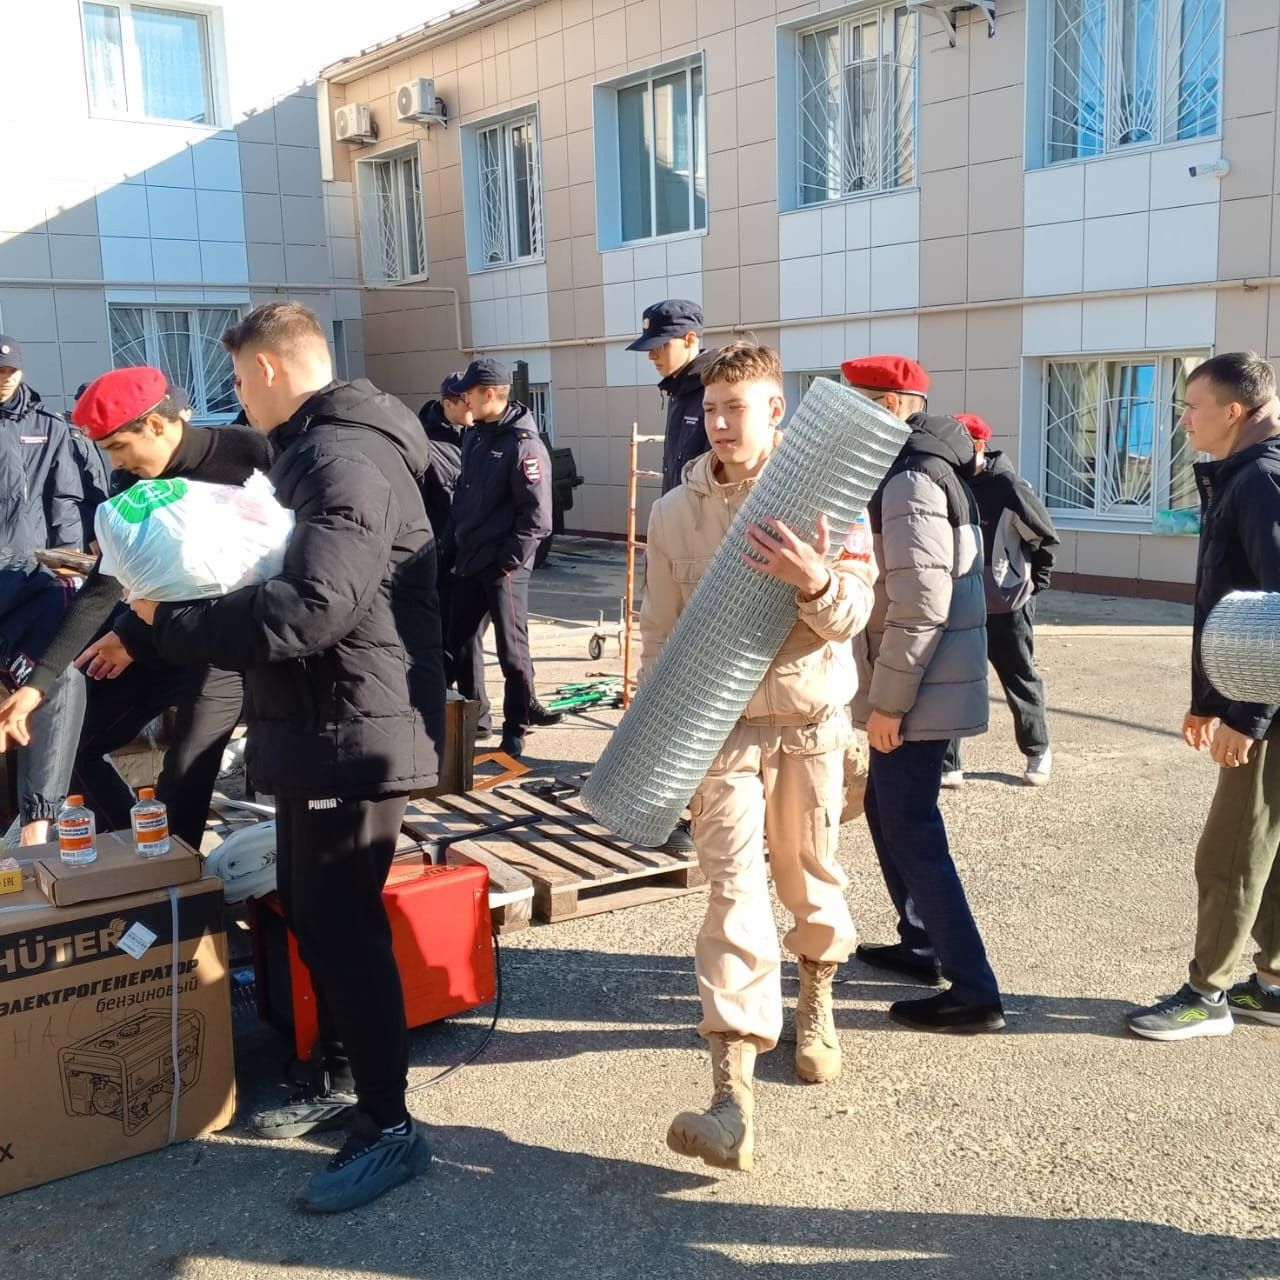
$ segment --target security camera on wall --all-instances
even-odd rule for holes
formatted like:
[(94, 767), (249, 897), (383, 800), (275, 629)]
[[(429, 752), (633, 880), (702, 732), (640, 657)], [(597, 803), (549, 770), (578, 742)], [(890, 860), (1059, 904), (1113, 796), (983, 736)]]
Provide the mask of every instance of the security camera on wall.
[(1220, 179), (1228, 175), (1230, 171), (1230, 161), (1225, 157), (1220, 157), (1212, 161), (1189, 166), (1189, 175), (1194, 178), (1199, 177), (1216, 177)]

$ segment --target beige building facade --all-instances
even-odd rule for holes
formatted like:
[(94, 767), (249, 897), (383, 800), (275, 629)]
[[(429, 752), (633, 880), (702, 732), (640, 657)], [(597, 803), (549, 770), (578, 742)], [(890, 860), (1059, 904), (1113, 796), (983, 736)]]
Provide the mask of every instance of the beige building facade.
[[(781, 349), (793, 404), (813, 375), (834, 375), (843, 359), (876, 351), (917, 356), (933, 375), (933, 409), (979, 413), (1049, 505), (1063, 532), (1060, 585), (1186, 599), (1195, 569), (1193, 458), (1177, 425), (1184, 377), (1208, 353), (1245, 347), (1280, 355), (1280, 150), (1277, 137), (1279, 8), (1273, 0), (992, 0), (955, 12), (930, 0), (894, 4), (816, 0), (488, 0), (325, 69), (318, 89), (330, 200), (354, 201), (361, 258), (364, 357), (372, 379), (415, 404), (475, 352), (528, 363), (534, 400), (558, 443), (572, 446), (585, 479), (567, 523), (575, 530), (616, 535), (625, 529), (630, 424), (659, 431), (664, 408), (648, 362), (626, 351), (645, 305), (668, 296), (701, 302), (712, 346), (745, 332)], [(656, 489), (642, 485), (641, 526)]]

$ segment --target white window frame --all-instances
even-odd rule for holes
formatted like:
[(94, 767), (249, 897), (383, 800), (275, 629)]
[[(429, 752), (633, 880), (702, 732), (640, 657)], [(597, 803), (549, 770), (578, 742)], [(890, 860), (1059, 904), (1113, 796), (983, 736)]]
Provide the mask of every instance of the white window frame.
[[(710, 219), (709, 164), (710, 153), (707, 129), (708, 91), (704, 55), (700, 52), (595, 87), (594, 132), (595, 141), (598, 244), (601, 251), (637, 247), (706, 235)], [(656, 160), (650, 151), (649, 197), (649, 235), (624, 239), (621, 204), (622, 162), (619, 132), (618, 98), (622, 92), (638, 85), (649, 85), (650, 112), (653, 108), (653, 83), (684, 70), (686, 78), (686, 103), (692, 134), (688, 141), (690, 161), (689, 204), (690, 228), (656, 235), (657, 218)], [(700, 171), (703, 182), (703, 224), (696, 225), (696, 176)], [(693, 109), (692, 72), (699, 71), (702, 85), (699, 112)]]
[[(192, 344), (200, 343), (202, 336), (200, 314), (210, 312), (230, 312), (232, 324), (242, 318), (244, 307), (234, 303), (144, 302), (113, 300), (108, 302), (108, 331), (113, 368), (120, 368), (144, 363), (163, 369), (164, 364), (157, 321), (158, 314), (164, 312), (187, 313)], [(202, 350), (198, 347), (192, 351), (190, 385), (183, 385), (192, 405), (194, 421), (207, 424), (225, 423), (234, 420), (240, 410), (238, 403), (219, 412), (210, 412), (208, 404), (211, 359), (230, 369), (231, 357), (220, 345), (221, 332), (210, 334)], [(112, 313), (118, 310), (133, 310), (142, 312), (143, 326), (142, 350), (125, 352), (117, 347), (111, 324)]]
[[(222, 89), (224, 58), (220, 8), (190, 3), (185, 0), (159, 0), (142, 4), (134, 0), (82, 0), (79, 9), (81, 24), (81, 49), (84, 62), (85, 92), (90, 116), (96, 118), (152, 122), (210, 131), (217, 130), (228, 114)], [(140, 108), (143, 96), (141, 62), (133, 27), (134, 9), (169, 11), (201, 18), (203, 30), (203, 63), (206, 118), (201, 122), (172, 117), (149, 115)], [(90, 86), (88, 62), (88, 33), (85, 11), (87, 3), (119, 11), (126, 105), (122, 112), (95, 105)], [(130, 104), (135, 102), (140, 106), (135, 110)]]
[(540, 429), (550, 441), (554, 442), (554, 419), (552, 386), (547, 382), (530, 382), (528, 389), (528, 407), (534, 415)]
[[(1129, 528), (1136, 532), (1149, 532), (1158, 512), (1197, 509), (1198, 501), (1193, 483), (1189, 478), (1179, 507), (1172, 507), (1175, 466), (1189, 466), (1198, 458), (1179, 424), (1183, 404), (1177, 397), (1177, 365), (1181, 362), (1183, 378), (1208, 356), (1205, 351), (1115, 352), (1044, 358), (1040, 382), (1039, 491), (1056, 521), (1087, 527)], [(1055, 500), (1052, 489), (1057, 487), (1050, 433), (1053, 423), (1050, 397), (1054, 368), (1093, 367), (1096, 374), (1096, 397), (1088, 406), (1094, 411), (1096, 428), (1089, 480), (1092, 487), (1091, 506), (1067, 505)], [(1150, 476), (1146, 495), (1140, 501), (1123, 499), (1123, 479), (1111, 454), (1114, 441), (1108, 429), (1115, 400), (1108, 397), (1107, 366), (1131, 367), (1141, 365), (1155, 366), (1154, 394), (1145, 401), (1153, 406)], [(1068, 471), (1072, 463), (1059, 451)]]
[[(429, 276), (421, 159), (418, 143), (356, 160), (362, 278), (366, 284), (386, 284), (409, 283), (426, 280)], [(388, 166), (391, 177), (391, 208), (395, 225), (384, 233), (382, 204), (376, 185), (377, 166)], [(422, 268), (418, 271), (409, 271), (415, 251)]]
[[(475, 193), (469, 203), (468, 228), (469, 270), (497, 270), (545, 261), (545, 251), (540, 122), (536, 106), (465, 126), (463, 152), (465, 178)], [(521, 256), (516, 251), (520, 229), (516, 224), (516, 166), (513, 137), (516, 128), (530, 129), (533, 141), (529, 149), (530, 223), (528, 229), (530, 252)], [(484, 149), (486, 137), (496, 134), (498, 139), (498, 164), (496, 170), (486, 167)], [(495, 217), (489, 202), (497, 195), (502, 207)], [(501, 256), (494, 257), (494, 250), (500, 247)]]
[[(1039, 19), (1043, 25), (1039, 43), (1044, 56), (1039, 70), (1044, 78), (1036, 93), (1044, 96), (1039, 115), (1038, 136), (1029, 141), (1029, 151), (1040, 151), (1044, 165), (1077, 163), (1104, 156), (1201, 141), (1222, 135), (1225, 6), (1230, 0), (1202, 0), (1206, 4), (1219, 4), (1216, 40), (1212, 48), (1216, 69), (1216, 93), (1213, 125), (1204, 132), (1179, 138), (1181, 77), (1177, 62), (1182, 51), (1181, 22), (1181, 0), (1160, 0), (1160, 28), (1154, 73), (1156, 89), (1155, 119), (1145, 122), (1153, 137), (1132, 141), (1121, 140), (1125, 125), (1122, 110), (1124, 80), (1121, 43), (1121, 8), (1134, 0), (1047, 0)], [(1081, 6), (1100, 6), (1103, 12), (1101, 104), (1103, 113), (1097, 150), (1085, 150), (1077, 144), (1072, 155), (1054, 154), (1062, 145), (1054, 140), (1055, 15), (1066, 2)]]
[[(785, 140), (779, 154), (780, 166), (789, 152), (794, 154), (792, 177), (787, 180), (785, 209), (804, 208), (915, 188), (920, 180), (918, 148), (920, 16), (900, 2), (863, 5), (780, 31), (778, 94), (780, 121), (779, 139)], [(840, 150), (836, 158), (839, 192), (806, 199), (805, 149), (801, 134), (807, 85), (803, 56), (805, 40), (815, 34), (837, 32), (839, 45), (839, 118), (833, 124), (836, 136), (830, 143)], [(860, 186), (851, 186), (849, 145), (850, 133), (845, 74), (855, 63), (849, 61), (852, 32), (874, 21), (877, 28), (877, 51), (874, 61), (878, 81), (879, 141), (876, 181)], [(899, 19), (907, 20), (910, 61), (902, 64), (896, 28)], [(910, 103), (905, 115), (901, 103), (904, 76), (909, 86)]]

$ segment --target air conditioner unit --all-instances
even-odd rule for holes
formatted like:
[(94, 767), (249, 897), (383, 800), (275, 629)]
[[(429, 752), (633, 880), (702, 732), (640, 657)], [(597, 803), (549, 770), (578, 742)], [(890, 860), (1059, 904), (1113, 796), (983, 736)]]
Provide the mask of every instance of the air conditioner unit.
[(996, 0), (905, 0), (907, 9), (918, 12), (925, 11), (937, 14), (941, 18), (948, 33), (950, 46), (955, 48), (956, 36), (955, 13), (979, 8), (985, 15), (988, 27), (988, 38), (993, 37), (995, 32), (995, 18)]
[(399, 86), (396, 95), (396, 110), (398, 119), (402, 122), (410, 122), (447, 125), (447, 112), (443, 100), (436, 96), (434, 81), (429, 78), (418, 78)]
[(334, 119), (335, 140), (354, 145), (365, 145), (377, 139), (377, 128), (372, 119), (369, 106), (365, 103), (356, 102), (347, 104), (336, 109)]

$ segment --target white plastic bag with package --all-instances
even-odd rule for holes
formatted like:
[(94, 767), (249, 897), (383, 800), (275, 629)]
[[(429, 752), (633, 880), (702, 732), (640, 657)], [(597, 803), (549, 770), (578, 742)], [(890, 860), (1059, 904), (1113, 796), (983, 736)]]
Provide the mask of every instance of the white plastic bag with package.
[(242, 487), (181, 479), (142, 480), (98, 508), (94, 527), (101, 550), (101, 571), (121, 581), (128, 598), (172, 602), (220, 596), (244, 586), (266, 580), (282, 571), (285, 549), (294, 524), (293, 513), (278, 503), (266, 475), (256, 471)]

